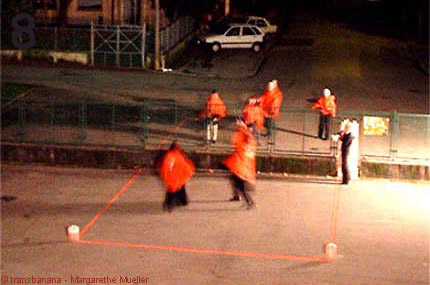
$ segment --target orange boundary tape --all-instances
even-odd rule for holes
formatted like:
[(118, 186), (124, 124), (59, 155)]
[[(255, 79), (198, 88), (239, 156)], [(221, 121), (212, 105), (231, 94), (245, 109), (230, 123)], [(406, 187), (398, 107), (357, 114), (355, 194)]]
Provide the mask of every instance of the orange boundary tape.
[(190, 119), (188, 118), (183, 119), (181, 122), (179, 122), (173, 131), (173, 133), (165, 137), (160, 143), (160, 147), (161, 147), (168, 141), (171, 136), (177, 133), (178, 129), (182, 127), (185, 123), (186, 122)]
[[(257, 258), (276, 260), (288, 260), (293, 261), (316, 262), (324, 263), (334, 261), (324, 257), (313, 257), (290, 255), (260, 253), (256, 252), (245, 252), (225, 250), (205, 249), (201, 248), (183, 247), (137, 243), (133, 243), (93, 240), (79, 240), (78, 243), (84, 244), (109, 246), (131, 248), (136, 248), (155, 249), (167, 251), (186, 252), (204, 254), (220, 255)], [(83, 229), (80, 233), (81, 238), (95, 223), (110, 207), (119, 197), (123, 193), (128, 189), (137, 178), (142, 171), (140, 167), (128, 181), (109, 201), (96, 215)], [(339, 208), (340, 190), (341, 188), (337, 187), (334, 194), (331, 226), (330, 235), (330, 242), (335, 242), (336, 238), (338, 212)], [(185, 118), (175, 128), (174, 133), (189, 119)], [(160, 144), (160, 146), (164, 144), (172, 135), (168, 135)]]
[(339, 209), (340, 191), (340, 187), (336, 187), (333, 200), (332, 218), (331, 225), (330, 238), (330, 242), (335, 243), (336, 239), (337, 227), (338, 215)]
[(122, 193), (126, 191), (137, 178), (140, 173), (142, 172), (142, 168), (139, 168), (133, 175), (124, 186), (121, 187), (121, 188), (96, 215), (83, 229), (80, 233), (80, 237), (82, 237), (94, 224), (110, 207), (119, 197)]
[(254, 252), (245, 252), (225, 250), (221, 250), (209, 249), (186, 247), (182, 247), (159, 245), (148, 244), (134, 243), (116, 242), (108, 241), (86, 240), (80, 240), (79, 243), (93, 245), (99, 245), (120, 247), (131, 248), (136, 248), (155, 249), (167, 251), (186, 252), (203, 254), (220, 255), (256, 258), (278, 260), (305, 261), (303, 262), (329, 262), (325, 257), (312, 257), (289, 255), (274, 254), (270, 254)]

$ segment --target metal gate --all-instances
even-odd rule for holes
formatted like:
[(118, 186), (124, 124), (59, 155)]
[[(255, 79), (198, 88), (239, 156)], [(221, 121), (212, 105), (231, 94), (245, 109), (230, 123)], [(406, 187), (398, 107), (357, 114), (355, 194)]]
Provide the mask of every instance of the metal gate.
[(145, 49), (146, 27), (144, 23), (142, 26), (128, 25), (118, 25), (114, 26), (106, 25), (96, 25), (92, 23), (91, 26), (91, 65), (97, 65), (123, 67), (133, 68), (131, 67), (145, 68)]

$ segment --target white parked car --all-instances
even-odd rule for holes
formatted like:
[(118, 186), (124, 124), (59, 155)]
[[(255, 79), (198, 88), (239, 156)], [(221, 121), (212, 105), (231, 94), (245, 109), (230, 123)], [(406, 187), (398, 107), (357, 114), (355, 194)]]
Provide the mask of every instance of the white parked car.
[(277, 25), (272, 25), (267, 19), (263, 17), (253, 16), (249, 16), (247, 17), (246, 18), (246, 24), (255, 25), (259, 27), (264, 33), (276, 33), (277, 31)]
[(261, 29), (256, 26), (247, 24), (231, 24), (226, 27), (224, 31), (220, 34), (211, 34), (202, 38), (197, 42), (200, 43), (207, 44), (211, 46), (212, 51), (217, 52), (221, 49), (228, 48), (251, 48), (255, 52), (260, 52), (264, 41), (264, 37), (265, 33)]

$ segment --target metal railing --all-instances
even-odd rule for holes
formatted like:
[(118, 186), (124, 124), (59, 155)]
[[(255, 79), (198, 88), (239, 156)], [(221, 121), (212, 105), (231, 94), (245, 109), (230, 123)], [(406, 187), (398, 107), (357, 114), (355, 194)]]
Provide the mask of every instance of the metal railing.
[[(100, 103), (84, 101), (78, 102), (65, 102), (56, 100), (40, 101), (20, 100), (2, 110), (2, 141), (86, 145), (139, 147), (150, 148), (166, 147), (169, 142), (176, 140), (186, 148), (210, 148), (217, 151), (226, 151), (230, 148), (231, 137), (236, 127), (235, 119), (242, 115), (243, 105), (227, 105), (228, 115), (220, 123), (217, 143), (207, 146), (206, 141), (206, 121), (199, 119), (203, 104), (180, 104), (173, 100), (152, 100), (148, 99), (141, 103), (125, 105)], [(410, 114), (391, 112), (340, 112), (337, 118), (331, 121), (331, 133), (337, 133), (341, 121), (345, 118), (355, 118), (360, 122), (359, 145), (361, 158), (379, 158), (387, 160), (405, 159), (430, 162), (430, 115)], [(272, 138), (265, 136), (265, 129), (259, 136), (259, 153), (332, 156), (336, 155), (336, 144), (331, 140), (324, 141), (317, 138), (319, 117), (319, 112), (301, 108), (286, 108), (281, 110), (280, 117), (276, 119)], [(388, 132), (382, 135), (369, 135), (364, 133), (363, 120), (367, 116), (375, 116), (385, 118), (389, 121)]]
[[(102, 65), (112, 65), (124, 67), (144, 67), (145, 63), (145, 56), (149, 53), (153, 53), (155, 37), (153, 30), (146, 28), (145, 24), (140, 26), (124, 25), (92, 25), (78, 28), (60, 27), (37, 27), (34, 29), (35, 37), (35, 44), (31, 49), (54, 51), (81, 52), (87, 52), (91, 57), (91, 64)], [(186, 16), (179, 19), (170, 25), (160, 30), (160, 45), (162, 54), (168, 51), (189, 36), (195, 28), (194, 18)], [(17, 49), (12, 42), (13, 27), (3, 27), (1, 33), (2, 49)], [(28, 39), (22, 39), (25, 43)]]

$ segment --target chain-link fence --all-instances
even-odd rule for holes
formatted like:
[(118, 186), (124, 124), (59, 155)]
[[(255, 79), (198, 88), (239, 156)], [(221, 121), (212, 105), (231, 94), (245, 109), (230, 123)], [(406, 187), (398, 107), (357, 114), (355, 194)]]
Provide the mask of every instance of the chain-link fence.
[[(232, 135), (236, 128), (236, 118), (242, 115), (243, 105), (227, 105), (228, 116), (220, 121), (218, 138), (215, 144), (207, 144), (206, 121), (200, 117), (203, 104), (180, 104), (173, 100), (147, 100), (136, 104), (123, 105), (88, 102), (63, 102), (54, 100), (42, 102), (23, 100), (7, 106), (2, 112), (2, 141), (33, 142), (63, 144), (119, 146), (154, 148), (165, 148), (172, 140), (176, 140), (186, 148), (201, 149), (209, 148), (215, 151), (226, 151), (230, 146)], [(430, 160), (430, 115), (369, 112), (341, 112), (331, 123), (331, 134), (337, 133), (342, 120), (346, 118), (354, 118), (360, 122), (359, 140), (360, 156), (368, 158)], [(311, 110), (295, 108), (282, 109), (280, 117), (276, 119), (271, 138), (266, 136), (267, 130), (263, 130), (258, 137), (259, 146), (258, 150), (262, 153), (334, 156), (336, 152), (336, 144), (331, 140), (322, 140), (318, 138), (319, 113)], [(371, 132), (368, 128), (367, 118), (377, 118), (386, 124), (382, 126), (382, 131)]]

